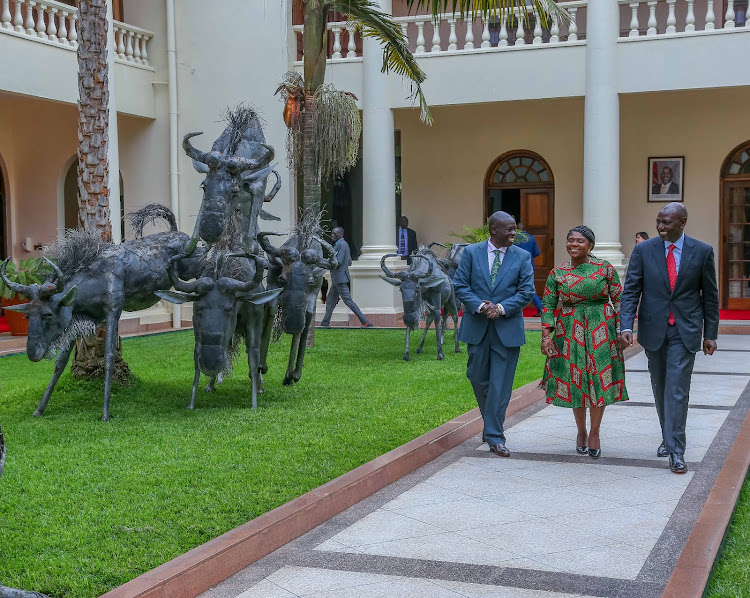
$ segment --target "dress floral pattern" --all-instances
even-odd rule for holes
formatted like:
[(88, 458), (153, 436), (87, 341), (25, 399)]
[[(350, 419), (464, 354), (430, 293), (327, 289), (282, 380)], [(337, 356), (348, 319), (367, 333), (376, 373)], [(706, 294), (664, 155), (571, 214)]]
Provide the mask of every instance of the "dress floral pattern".
[[(542, 327), (553, 327), (553, 352), (547, 358), (542, 386), (546, 391), (547, 403), (559, 406), (576, 408), (608, 405), (628, 399), (625, 383), (625, 367), (622, 353), (617, 345), (617, 335), (620, 330), (620, 299), (623, 289), (618, 275), (612, 264), (591, 256), (589, 262), (573, 268), (570, 261), (554, 268), (548, 277), (543, 298)], [(559, 300), (562, 306), (556, 318), (554, 313)]]

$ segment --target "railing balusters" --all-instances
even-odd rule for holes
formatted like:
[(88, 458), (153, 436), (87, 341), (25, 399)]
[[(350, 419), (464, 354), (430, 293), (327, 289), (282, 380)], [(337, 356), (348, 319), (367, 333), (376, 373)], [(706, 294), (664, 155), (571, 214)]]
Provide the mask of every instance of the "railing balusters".
[(638, 15), (639, 2), (631, 2), (629, 5), (631, 9), (631, 16), (629, 37), (639, 37), (640, 33), (639, 29), (640, 25)]
[(559, 26), (558, 19), (557, 15), (553, 15), (552, 22), (550, 30), (550, 44), (555, 44), (559, 43)]
[(533, 6), (533, 14), (535, 22), (534, 31), (534, 36), (533, 40), (532, 45), (540, 45), (543, 43), (542, 36), (542, 32), (541, 19), (539, 14), (535, 6)]
[(501, 17), (501, 27), (499, 36), (498, 47), (506, 47), (508, 44), (508, 38), (509, 36), (507, 26), (507, 15), (503, 14)]
[(521, 46), (525, 45), (525, 41), (524, 37), (525, 35), (524, 22), (524, 18), (519, 10), (517, 15), (516, 13), (517, 23), (515, 46)]
[(10, 0), (3, 0), (3, 4), (1, 22), (2, 20), (2, 27), (6, 29), (12, 29), (12, 16), (10, 12), (10, 6), (9, 4)]
[(666, 34), (668, 35), (672, 35), (676, 33), (676, 25), (675, 8), (675, 4), (676, 0), (667, 0), (668, 8), (668, 12)]
[(147, 47), (148, 43), (153, 36), (142, 34), (141, 49), (141, 61), (143, 65), (149, 66)]
[(69, 43), (67, 38), (68, 36), (67, 21), (69, 12), (65, 9), (61, 9), (59, 19), (58, 38), (58, 42), (63, 45), (68, 45)]
[(420, 54), (425, 52), (425, 45), (424, 28), (425, 20), (417, 20), (418, 35), (417, 38), (417, 45), (415, 53)]
[(45, 16), (45, 12), (47, 8), (45, 4), (42, 2), (37, 5), (37, 10), (36, 33), (37, 37), (43, 39), (47, 39), (46, 31)]
[(578, 37), (577, 35), (578, 31), (576, 19), (577, 19), (577, 7), (572, 7), (567, 10), (571, 19), (568, 28), (569, 33), (568, 36), (568, 41), (570, 42), (577, 41)]
[(332, 58), (335, 59), (339, 59), (342, 57), (341, 50), (341, 26), (337, 24), (333, 24), (331, 28), (334, 35), (333, 51)]
[(407, 46), (408, 44), (408, 21), (402, 21), (400, 25), (400, 29), (403, 36), (407, 41)]
[(687, 10), (686, 21), (685, 32), (695, 32), (695, 27), (694, 0), (687, 0)]
[(126, 60), (129, 62), (133, 62), (134, 51), (133, 48), (133, 33), (127, 30), (126, 35)]
[(347, 58), (357, 58), (356, 49), (356, 44), (355, 35), (356, 29), (353, 21), (347, 23), (348, 42), (347, 47)]
[(725, 16), (724, 29), (731, 29), (735, 28), (735, 21), (734, 0), (727, 0), (727, 10)]
[(13, 21), (14, 31), (19, 32), (24, 32), (24, 24), (22, 12), (22, 6), (23, 0), (15, 0), (15, 9)]
[(473, 29), (474, 19), (474, 15), (470, 13), (467, 16), (465, 21), (467, 29), (465, 39), (464, 50), (470, 50), (474, 48), (474, 36)]
[(141, 59), (140, 42), (142, 35), (139, 33), (134, 33), (134, 53), (133, 51), (134, 62), (141, 65)]
[(450, 28), (449, 38), (448, 51), (457, 51), (458, 47), (457, 47), (456, 24), (456, 19), (451, 16), (448, 21)]
[(27, 9), (26, 13), (25, 30), (27, 35), (35, 35), (35, 24), (33, 15), (33, 11), (36, 4), (35, 0), (29, 0), (26, 6)]
[(490, 41), (489, 22), (489, 15), (483, 15), (482, 17), (483, 27), (481, 48), (487, 48), (491, 47)]
[(714, 4), (714, 0), (707, 0), (707, 9), (705, 21), (705, 30), (715, 30), (715, 21)]
[(431, 53), (437, 53), (441, 51), (441, 43), (439, 27), (439, 22), (432, 21), (433, 32)]
[(657, 31), (656, 8), (657, 0), (652, 0), (648, 2), (649, 14), (647, 36), (657, 36)]

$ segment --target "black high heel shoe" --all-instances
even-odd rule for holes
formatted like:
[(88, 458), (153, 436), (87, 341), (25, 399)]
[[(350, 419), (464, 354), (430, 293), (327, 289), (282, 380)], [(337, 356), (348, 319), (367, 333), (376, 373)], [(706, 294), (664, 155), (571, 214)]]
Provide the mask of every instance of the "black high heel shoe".
[(588, 449), (588, 453), (591, 458), (598, 459), (601, 455), (601, 449)]
[(577, 440), (576, 445), (576, 450), (578, 454), (584, 455), (587, 453), (588, 449), (586, 443), (588, 439), (587, 435), (585, 440), (584, 445), (579, 445)]

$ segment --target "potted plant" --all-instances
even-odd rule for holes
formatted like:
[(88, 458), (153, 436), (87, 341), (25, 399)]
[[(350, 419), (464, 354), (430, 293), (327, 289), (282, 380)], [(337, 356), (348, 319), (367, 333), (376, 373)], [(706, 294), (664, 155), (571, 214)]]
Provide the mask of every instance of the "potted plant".
[[(39, 258), (31, 258), (20, 261), (18, 266), (12, 261), (8, 262), (6, 273), (8, 280), (19, 284), (28, 285), (34, 283), (41, 284), (44, 279), (42, 268), (43, 261)], [(3, 309), (12, 336), (25, 336), (28, 332), (28, 323), (22, 314)], [(0, 280), (0, 305), (4, 307), (28, 302), (26, 298), (18, 295)]]

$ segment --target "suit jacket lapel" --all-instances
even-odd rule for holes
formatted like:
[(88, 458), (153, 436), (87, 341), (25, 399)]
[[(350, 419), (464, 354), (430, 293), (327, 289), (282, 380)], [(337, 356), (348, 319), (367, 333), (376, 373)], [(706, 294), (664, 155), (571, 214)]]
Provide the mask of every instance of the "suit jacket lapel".
[(479, 246), (481, 253), (479, 257), (479, 262), (482, 267), (482, 271), (488, 288), (490, 288), (490, 270), (488, 250), (488, 242), (484, 242)]
[(499, 284), (505, 276), (509, 270), (510, 266), (516, 258), (516, 254), (512, 245), (506, 249), (506, 252), (504, 258), (496, 277), (495, 284), (491, 289), (492, 292)]
[(688, 272), (695, 253), (695, 248), (692, 239), (687, 236), (685, 236), (683, 244), (682, 252), (678, 274), (673, 293), (677, 290), (682, 280), (687, 276), (686, 272)]
[(663, 241), (658, 242), (660, 243), (654, 245), (654, 249), (652, 253), (652, 257), (656, 263), (658, 269), (662, 275), (664, 282), (669, 290), (669, 277), (667, 269), (664, 245)]

